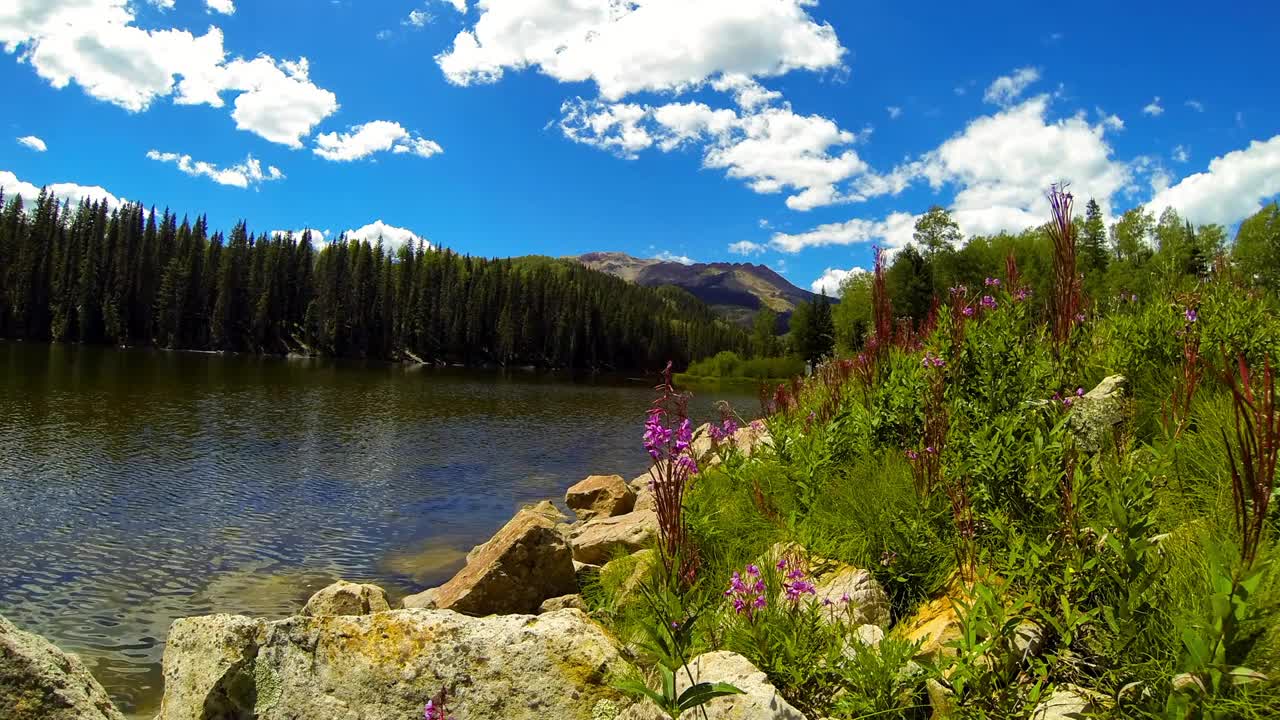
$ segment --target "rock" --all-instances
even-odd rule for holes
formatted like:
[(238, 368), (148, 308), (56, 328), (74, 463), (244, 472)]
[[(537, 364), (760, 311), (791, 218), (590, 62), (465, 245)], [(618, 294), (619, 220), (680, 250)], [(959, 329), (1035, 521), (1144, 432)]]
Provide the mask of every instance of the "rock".
[(618, 475), (593, 475), (575, 484), (566, 492), (565, 501), (568, 506), (575, 511), (579, 519), (584, 521), (599, 517), (612, 517), (631, 512), (635, 504), (636, 494)]
[(333, 615), (362, 615), (390, 610), (386, 593), (382, 588), (369, 584), (358, 584), (340, 580), (313, 594), (305, 606), (301, 614), (310, 616)]
[(872, 625), (887, 628), (890, 622), (890, 601), (886, 593), (869, 571), (845, 565), (816, 579), (816, 595), (812, 596), (814, 602), (825, 603), (828, 618), (834, 621), (848, 622), (855, 625)]
[(20, 630), (0, 615), (0, 716), (7, 720), (124, 720), (124, 716), (113, 704), (103, 688), (75, 655), (64, 652), (42, 637)]
[(1024, 661), (1040, 654), (1044, 647), (1046, 639), (1046, 635), (1043, 627), (1036, 623), (1028, 620), (1023, 620), (1014, 628), (1013, 646), (1015, 650)]
[(602, 564), (620, 552), (627, 554), (634, 553), (649, 544), (658, 532), (657, 513), (649, 511), (633, 512), (620, 516), (594, 519), (574, 528), (569, 537), (573, 559), (590, 564)]
[(885, 631), (881, 626), (872, 624), (865, 624), (858, 627), (855, 631), (855, 635), (862, 644), (867, 647), (873, 647), (878, 646), (885, 636)]
[(617, 605), (624, 604), (651, 572), (658, 560), (656, 551), (647, 548), (632, 555), (611, 560), (600, 569), (600, 584), (609, 594)]
[(1071, 685), (1064, 685), (1057, 688), (1046, 698), (1040, 702), (1032, 712), (1032, 720), (1082, 720), (1104, 710), (1099, 694)]
[[(531, 512), (542, 516), (559, 526), (568, 521), (569, 517), (549, 500), (542, 500), (537, 503), (523, 505), (517, 515), (521, 512)], [(466, 555), (466, 562), (470, 562), (474, 557), (482, 553), (493, 538), (472, 548)]]
[(419, 593), (407, 596), (401, 601), (401, 607), (405, 609), (438, 609), (436, 598), (439, 588), (430, 588)]
[(953, 717), (956, 710), (956, 704), (954, 692), (935, 678), (929, 678), (926, 682), (926, 689), (932, 711), (931, 716), (934, 720)]
[(585, 611), (587, 610), (585, 603), (581, 595), (577, 594), (571, 594), (554, 598), (550, 598), (544, 601), (539, 608), (539, 614), (544, 614), (570, 608)]
[(899, 623), (903, 636), (908, 642), (921, 642), (917, 656), (939, 658), (943, 653), (954, 654), (953, 649), (946, 647), (948, 643), (961, 637), (960, 621), (949, 595), (934, 599), (921, 606), (913, 616)]
[(521, 511), (476, 552), (469, 556), (468, 564), (443, 586), (404, 599), (404, 608), (436, 607), (473, 615), (504, 613), (535, 613), (545, 599), (573, 593), (578, 589), (572, 554), (555, 521), (541, 513), (527, 509)]
[(656, 513), (657, 509), (656, 495), (652, 491), (647, 488), (636, 495), (633, 511), (638, 512), (652, 512)]
[(1112, 429), (1124, 421), (1126, 414), (1125, 398), (1127, 383), (1126, 377), (1119, 375), (1114, 375), (1106, 378), (1093, 389), (1073, 402), (1067, 426), (1075, 437), (1080, 448), (1087, 453), (1097, 452)]
[(732, 441), (737, 450), (746, 457), (750, 457), (765, 447), (773, 448), (773, 440), (770, 433), (763, 423), (757, 424), (753, 423), (740, 428), (734, 433)]
[(425, 701), (445, 687), (450, 692), (449, 708), (457, 718), (476, 718), (589, 720), (601, 700), (620, 700), (620, 695), (608, 685), (609, 676), (629, 671), (614, 641), (579, 610), (563, 610), (539, 616), (500, 616), (473, 618), (447, 611), (398, 610), (364, 616), (296, 617), (274, 621), (226, 615), (181, 619), (172, 625), (164, 654), (165, 695), (157, 720), (252, 718), (256, 720), (294, 720), (301, 717), (329, 720), (398, 720), (421, 717)]
[[(745, 694), (718, 698), (702, 706), (706, 713), (705, 720), (805, 720), (804, 715), (788, 703), (768, 681), (766, 675), (755, 667), (744, 657), (735, 653), (721, 651), (702, 655), (694, 659), (689, 668), (697, 682), (723, 682), (732, 684)], [(656, 720), (664, 717), (650, 701), (630, 706), (619, 716), (619, 720)], [(690, 685), (684, 670), (677, 673), (677, 693), (683, 692)], [(701, 718), (701, 712), (693, 714)]]

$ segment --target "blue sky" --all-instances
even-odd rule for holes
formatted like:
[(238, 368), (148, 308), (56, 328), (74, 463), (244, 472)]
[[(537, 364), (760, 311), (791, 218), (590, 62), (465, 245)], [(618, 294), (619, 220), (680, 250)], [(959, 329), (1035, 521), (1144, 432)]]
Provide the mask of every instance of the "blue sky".
[(1280, 104), (1273, 71), (1280, 7), (1272, 3), (1097, 3), (1058, 7), (1011, 3), (858, 3), (833, 0), (644, 0), (611, 9), (609, 0), (12, 0), (0, 8), (0, 95), (6, 108), (0, 140), (0, 183), (10, 195), (48, 184), (70, 198), (94, 193), (208, 215), (217, 228), (244, 218), (255, 232), (316, 227), (333, 236), (350, 228), (394, 242), (415, 235), (469, 254), (492, 256), (619, 250), (638, 255), (769, 263), (804, 288), (870, 262), (872, 243), (894, 248), (909, 240), (913, 218), (933, 204), (947, 206), (968, 233), (1021, 229), (1047, 216), (1042, 192), (1052, 180), (1069, 180), (1078, 196), (1094, 196), (1112, 216), (1137, 205), (1174, 206), (1195, 222), (1233, 224), (1280, 192)]

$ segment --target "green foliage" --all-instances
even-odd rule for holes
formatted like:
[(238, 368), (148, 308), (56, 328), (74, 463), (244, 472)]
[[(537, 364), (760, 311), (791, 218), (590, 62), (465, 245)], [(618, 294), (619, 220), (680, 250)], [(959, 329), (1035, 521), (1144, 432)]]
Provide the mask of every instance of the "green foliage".
[(804, 373), (804, 361), (793, 357), (762, 357), (743, 359), (733, 352), (725, 350), (711, 357), (690, 364), (686, 372), (680, 375), (680, 379), (715, 379), (719, 380), (738, 379), (746, 379), (758, 381), (773, 380), (784, 380)]
[(830, 303), (825, 293), (810, 302), (803, 302), (798, 305), (792, 315), (790, 323), (790, 339), (793, 351), (806, 361), (815, 363), (831, 354), (835, 344), (835, 330)]

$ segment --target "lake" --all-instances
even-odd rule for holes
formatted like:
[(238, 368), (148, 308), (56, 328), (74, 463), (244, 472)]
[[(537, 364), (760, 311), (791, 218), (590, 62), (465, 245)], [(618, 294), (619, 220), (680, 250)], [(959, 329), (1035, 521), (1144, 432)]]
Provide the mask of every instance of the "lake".
[[(467, 549), (489, 537), (520, 505), (547, 498), (561, 499), (567, 486), (592, 473), (618, 473), (629, 479), (648, 467), (639, 441), (654, 379), (459, 369), (325, 360), (222, 355), (0, 342), (0, 612), (23, 629), (41, 634), (65, 649), (79, 653), (126, 714), (152, 717), (162, 692), (160, 662), (168, 626), (177, 617), (222, 612), (279, 617), (297, 612), (310, 594), (337, 578), (380, 584), (396, 599), (447, 580), (461, 565)], [(696, 393), (690, 411), (699, 420), (712, 419), (716, 400), (727, 400), (750, 418), (759, 407), (751, 387)]]

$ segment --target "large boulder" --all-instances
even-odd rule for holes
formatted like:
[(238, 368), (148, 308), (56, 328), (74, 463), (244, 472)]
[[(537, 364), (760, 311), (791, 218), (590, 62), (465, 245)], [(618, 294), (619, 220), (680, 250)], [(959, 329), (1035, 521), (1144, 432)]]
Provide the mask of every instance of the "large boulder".
[[(805, 720), (805, 716), (786, 701), (769, 682), (766, 675), (755, 667), (745, 657), (731, 652), (722, 651), (705, 654), (693, 659), (688, 668), (697, 682), (725, 682), (737, 687), (743, 694), (718, 698), (704, 705), (706, 720)], [(659, 720), (664, 717), (651, 702), (646, 701), (630, 707), (619, 716), (618, 720)], [(683, 692), (691, 684), (684, 670), (676, 673), (677, 693)], [(701, 712), (690, 713), (703, 718)]]
[(165, 695), (157, 720), (229, 720), (243, 718), (266, 720), (324, 719), (329, 720), (402, 720), (421, 716), (425, 702), (443, 688), (449, 690), (449, 708), (457, 718), (476, 718), (588, 720), (598, 701), (620, 699), (607, 678), (629, 670), (614, 641), (582, 612), (568, 609), (539, 616), (501, 616), (473, 618), (447, 611), (399, 610), (363, 616), (294, 617), (276, 622), (224, 615), (180, 619), (172, 625), (164, 654)]
[(1119, 375), (1114, 375), (1106, 378), (1094, 388), (1084, 395), (1074, 400), (1068, 420), (1068, 427), (1076, 439), (1080, 448), (1087, 453), (1097, 452), (1102, 446), (1107, 435), (1111, 433), (1114, 427), (1122, 423), (1126, 416), (1126, 405), (1125, 398), (1127, 383), (1126, 377)]
[(584, 521), (599, 517), (612, 517), (631, 512), (635, 504), (636, 493), (619, 475), (592, 475), (569, 488), (565, 496), (565, 502), (576, 514), (579, 519)]
[(912, 617), (902, 620), (895, 629), (907, 641), (921, 643), (917, 656), (937, 659), (944, 654), (954, 654), (947, 644), (960, 638), (962, 633), (960, 619), (950, 596), (942, 596), (920, 606)]
[(575, 527), (569, 537), (573, 559), (590, 564), (603, 564), (618, 554), (630, 554), (648, 546), (659, 531), (656, 511), (634, 511), (623, 515), (607, 518), (597, 518)]
[(0, 615), (0, 716), (7, 720), (125, 720), (123, 716), (110, 700), (106, 692), (75, 655), (64, 652), (40, 636), (22, 631)]
[(524, 508), (491, 539), (470, 555), (466, 566), (442, 586), (404, 599), (403, 607), (449, 609), (472, 615), (511, 613), (536, 613), (544, 600), (577, 592), (578, 588), (573, 561), (574, 557), (555, 520), (543, 513)]
[(390, 610), (386, 592), (378, 586), (369, 584), (360, 584), (339, 580), (314, 594), (305, 605), (302, 614), (311, 616), (332, 615), (362, 615)]
[(830, 619), (849, 623), (854, 626), (871, 625), (885, 628), (889, 627), (891, 605), (887, 594), (869, 571), (848, 565), (843, 565), (816, 578), (813, 601), (822, 603)]

